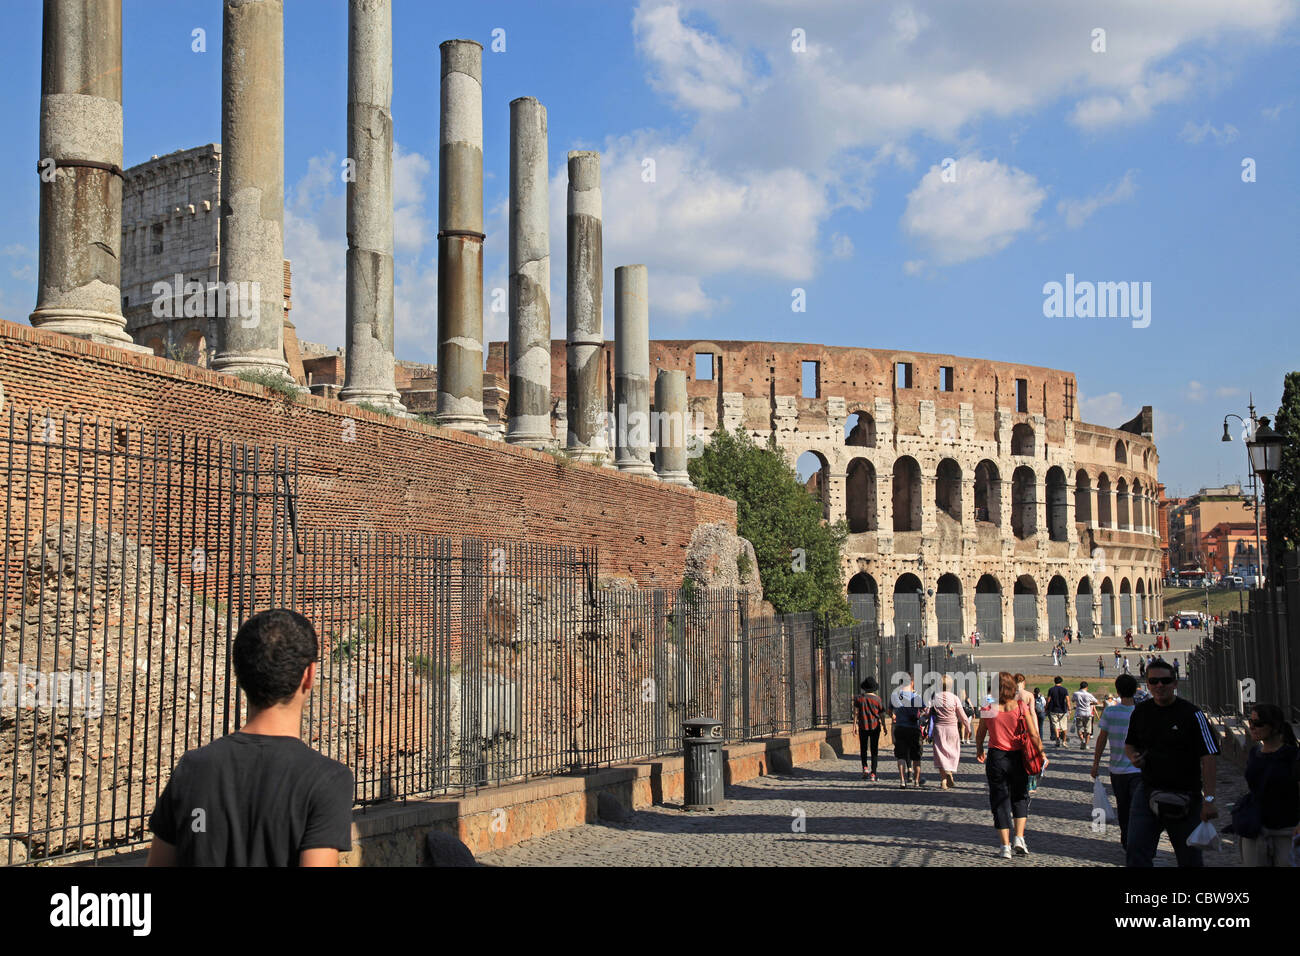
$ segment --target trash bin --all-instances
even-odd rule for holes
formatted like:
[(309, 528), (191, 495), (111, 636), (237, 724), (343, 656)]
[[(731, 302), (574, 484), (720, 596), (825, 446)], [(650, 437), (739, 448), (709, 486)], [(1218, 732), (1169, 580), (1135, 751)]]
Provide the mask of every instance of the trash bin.
[(724, 792), (722, 758), (722, 723), (714, 718), (700, 717), (684, 721), (683, 749), (684, 753), (684, 793), (683, 802), (685, 810), (714, 810), (724, 803)]

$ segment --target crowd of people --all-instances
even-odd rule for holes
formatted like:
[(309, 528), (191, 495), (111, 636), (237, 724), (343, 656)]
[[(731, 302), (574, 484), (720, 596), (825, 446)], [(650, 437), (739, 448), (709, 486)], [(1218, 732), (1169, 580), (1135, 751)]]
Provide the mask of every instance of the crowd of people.
[[(1025, 689), (1025, 675), (999, 672), (996, 692), (977, 706), (966, 693), (959, 699), (948, 676), (927, 704), (910, 681), (883, 700), (875, 678), (867, 677), (854, 703), (855, 722), (862, 739), (863, 778), (877, 782), (879, 744), (883, 734), (892, 739), (901, 789), (924, 787), (923, 748), (928, 740), (942, 790), (958, 789), (956, 777), (963, 745), (974, 742), (976, 760), (983, 765), (999, 858), (1029, 855), (1026, 833), (1031, 799), (1048, 764), (1046, 739), (1059, 748), (1069, 748), (1071, 729), (1081, 751), (1092, 751), (1091, 778), (1097, 783), (1105, 758), (1111, 793), (1094, 799), (1111, 799), (1128, 867), (1152, 867), (1161, 832), (1167, 834), (1179, 866), (1203, 866), (1202, 848), (1188, 841), (1200, 823), (1218, 819), (1215, 790), (1219, 741), (1211, 724), (1197, 706), (1177, 696), (1179, 673), (1176, 664), (1154, 656), (1140, 664), (1147, 687), (1127, 671), (1114, 678), (1115, 690), (1099, 700), (1084, 679), (1072, 693), (1058, 675), (1045, 695), (1040, 688)], [(1229, 831), (1237, 834), (1244, 864), (1252, 866), (1293, 866), (1300, 860), (1300, 751), (1293, 731), (1279, 707), (1260, 703), (1252, 709), (1249, 720), (1253, 745), (1244, 774), (1249, 793), (1233, 810)]]

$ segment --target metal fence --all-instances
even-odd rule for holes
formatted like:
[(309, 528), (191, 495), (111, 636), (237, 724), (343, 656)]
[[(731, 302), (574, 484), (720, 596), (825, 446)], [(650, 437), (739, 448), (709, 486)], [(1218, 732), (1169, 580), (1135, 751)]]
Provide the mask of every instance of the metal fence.
[(1300, 572), (1298, 568), (1300, 553), (1292, 551), (1284, 556), (1283, 587), (1250, 591), (1250, 609), (1247, 613), (1231, 612), (1224, 623), (1214, 626), (1211, 633), (1186, 656), (1186, 667), (1180, 681), (1180, 694), (1210, 713), (1232, 716), (1247, 716), (1254, 703), (1278, 704), (1293, 722), (1300, 722)]

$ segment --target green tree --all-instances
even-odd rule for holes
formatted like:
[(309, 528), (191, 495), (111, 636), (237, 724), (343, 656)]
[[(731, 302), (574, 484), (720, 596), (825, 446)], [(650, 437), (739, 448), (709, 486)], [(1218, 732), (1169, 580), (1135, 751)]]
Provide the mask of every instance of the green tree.
[(1300, 547), (1300, 372), (1292, 371), (1285, 376), (1282, 400), (1272, 427), (1284, 440), (1280, 469), (1270, 481), (1267, 521), (1270, 583), (1281, 584), (1283, 577), (1282, 554)]
[(844, 593), (840, 559), (848, 533), (844, 521), (829, 525), (822, 520), (822, 506), (799, 481), (796, 473), (772, 440), (762, 448), (743, 430), (733, 434), (720, 427), (699, 456), (688, 463), (689, 476), (697, 488), (733, 499), (737, 504), (738, 534), (753, 543), (766, 598), (779, 613), (814, 611), (828, 614), (833, 627), (854, 622)]

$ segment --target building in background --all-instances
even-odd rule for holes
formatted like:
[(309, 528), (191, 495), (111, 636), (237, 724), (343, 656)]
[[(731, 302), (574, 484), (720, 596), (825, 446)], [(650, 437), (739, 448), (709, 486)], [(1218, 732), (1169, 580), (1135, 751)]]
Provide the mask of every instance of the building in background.
[[(1222, 558), (1221, 548), (1237, 541), (1230, 529), (1249, 527), (1249, 547), (1255, 548), (1255, 514), (1253, 497), (1244, 493), (1239, 483), (1205, 488), (1171, 506), (1168, 513), (1169, 558), (1171, 571), (1184, 571), (1198, 568), (1208, 573), (1225, 573), (1238, 564), (1211, 566)], [(1265, 516), (1260, 514), (1261, 541), (1264, 535)], [(1211, 537), (1212, 532), (1221, 525), (1229, 529)], [(1232, 557), (1237, 553), (1233, 544)]]

